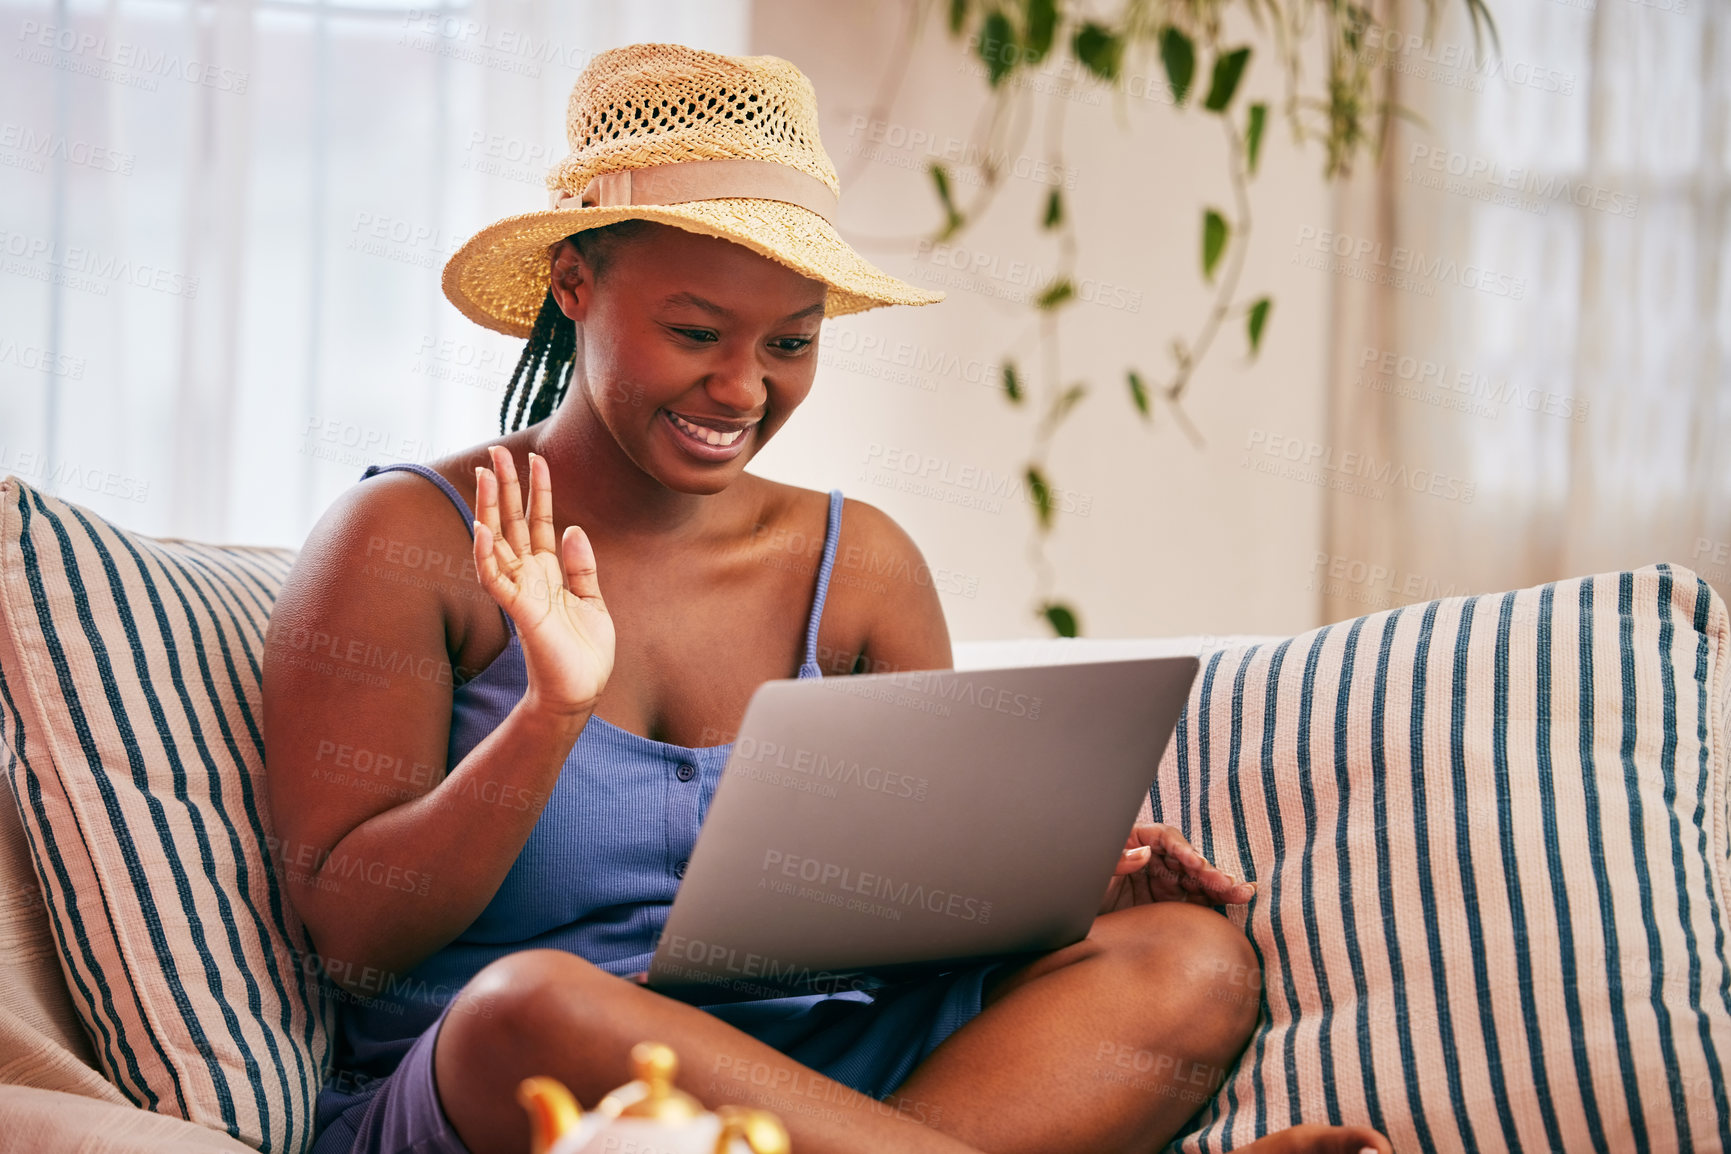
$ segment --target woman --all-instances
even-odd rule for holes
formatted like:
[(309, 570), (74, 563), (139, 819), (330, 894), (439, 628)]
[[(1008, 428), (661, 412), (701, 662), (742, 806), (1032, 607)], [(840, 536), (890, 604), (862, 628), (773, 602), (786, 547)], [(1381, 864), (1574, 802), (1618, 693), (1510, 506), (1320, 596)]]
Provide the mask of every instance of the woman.
[[(531, 336), (504, 403), (532, 421), (493, 443), (422, 466), (374, 467), (320, 519), (279, 596), (267, 641), (264, 724), (273, 817), (290, 857), (315, 863), (290, 895), (340, 990), (336, 1070), (320, 1097), (317, 1151), (525, 1151), (528, 1131), (513, 1090), (524, 1075), (552, 1074), (588, 1103), (626, 1079), (629, 1046), (649, 1038), (676, 1046), (686, 1088), (710, 1105), (752, 1100), (781, 1114), (800, 1152), (1156, 1150), (1220, 1084), (1252, 1028), (1259, 1006), (1256, 961), (1242, 934), (1205, 905), (1247, 901), (1254, 887), (1232, 883), (1164, 826), (1137, 826), (1087, 939), (1022, 965), (979, 965), (884, 989), (693, 1008), (645, 989), (640, 980), (750, 694), (765, 679), (951, 666), (949, 639), (934, 589), (911, 578), (830, 583), (835, 557), (868, 559), (874, 573), (916, 573), (924, 562), (902, 529), (872, 506), (766, 481), (743, 470), (812, 388), (821, 319), (882, 304), (936, 301), (867, 265), (832, 230), (836, 177), (819, 143), (810, 83), (787, 62), (645, 45), (602, 54), (579, 79), (569, 114), (572, 155), (554, 171), (554, 208), (485, 229), (451, 259), (444, 282), (455, 304), (485, 325)], [(1268, 1138), (1269, 1149), (1387, 1150), (1373, 1131), (1304, 1128)], [(288, 647), (291, 637), (321, 637), (317, 660)]]

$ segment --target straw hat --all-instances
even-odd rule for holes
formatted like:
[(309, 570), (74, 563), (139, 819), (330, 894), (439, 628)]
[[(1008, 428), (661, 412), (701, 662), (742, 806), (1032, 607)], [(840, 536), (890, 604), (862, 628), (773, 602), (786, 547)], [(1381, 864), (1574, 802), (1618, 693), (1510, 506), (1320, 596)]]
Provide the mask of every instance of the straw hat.
[(548, 173), (551, 209), (506, 218), (474, 234), (446, 263), (442, 280), (445, 293), (461, 312), (481, 325), (510, 335), (527, 336), (548, 292), (550, 246), (570, 234), (628, 219), (651, 220), (735, 242), (828, 285), (826, 316), (838, 316), (890, 304), (931, 304), (944, 299), (883, 273), (855, 253), (834, 228), (840, 189), (836, 171), (820, 142), (814, 89), (806, 76), (786, 60), (771, 56), (730, 57), (670, 44), (640, 44), (599, 53), (578, 78), (569, 99), (567, 130), (571, 154)]

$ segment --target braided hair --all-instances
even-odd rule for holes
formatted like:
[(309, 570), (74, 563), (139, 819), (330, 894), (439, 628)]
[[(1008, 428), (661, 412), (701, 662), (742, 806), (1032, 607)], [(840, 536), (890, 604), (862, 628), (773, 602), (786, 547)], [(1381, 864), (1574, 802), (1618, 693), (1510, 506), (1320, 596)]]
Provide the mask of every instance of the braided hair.
[[(565, 318), (550, 289), (542, 304), (524, 349), (507, 386), (500, 414), (500, 434), (523, 427), (524, 408), (531, 405), (529, 423), (538, 422), (550, 414), (562, 400), (567, 390), (573, 365), (576, 341), (575, 323)], [(507, 428), (507, 414), (520, 381), (524, 385), (511, 426)]]
[[(526, 408), (530, 425), (545, 419), (561, 404), (569, 387), (577, 351), (578, 336), (575, 322), (565, 316), (549, 287), (520, 358), (507, 385), (500, 412), (500, 434), (522, 428)], [(639, 236), (654, 224), (643, 220), (627, 220), (570, 235), (569, 239), (584, 258), (596, 281), (621, 244)], [(506, 419), (521, 382), (522, 391), (508, 429)]]

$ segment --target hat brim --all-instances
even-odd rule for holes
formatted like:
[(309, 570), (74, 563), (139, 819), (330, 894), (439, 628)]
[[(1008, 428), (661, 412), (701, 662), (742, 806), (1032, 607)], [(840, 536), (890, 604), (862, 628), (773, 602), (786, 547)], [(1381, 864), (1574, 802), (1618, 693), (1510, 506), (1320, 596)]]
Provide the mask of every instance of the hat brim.
[(884, 273), (860, 257), (823, 218), (804, 208), (780, 201), (751, 198), (725, 198), (660, 205), (627, 205), (539, 211), (506, 218), (476, 233), (453, 254), (444, 267), (442, 283), (445, 294), (462, 313), (480, 325), (512, 336), (527, 337), (544, 301), (550, 280), (548, 247), (571, 234), (629, 219), (649, 220), (732, 241), (828, 286), (825, 315), (830, 318), (892, 304), (923, 305), (943, 301), (944, 293), (923, 290)]

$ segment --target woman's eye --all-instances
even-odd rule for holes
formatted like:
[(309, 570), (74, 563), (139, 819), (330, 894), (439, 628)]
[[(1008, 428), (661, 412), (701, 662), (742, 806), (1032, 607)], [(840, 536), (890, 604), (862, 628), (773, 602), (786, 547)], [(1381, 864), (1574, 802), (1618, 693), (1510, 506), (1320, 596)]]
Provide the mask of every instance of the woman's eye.
[(802, 351), (812, 344), (812, 338), (800, 337), (790, 337), (777, 340), (771, 343), (779, 351), (787, 353), (797, 353)]
[(704, 329), (698, 329), (676, 328), (675, 331), (687, 338), (699, 342), (708, 343), (718, 339), (713, 331)]

